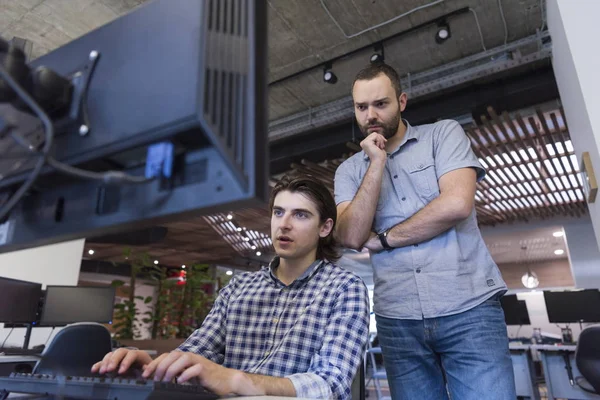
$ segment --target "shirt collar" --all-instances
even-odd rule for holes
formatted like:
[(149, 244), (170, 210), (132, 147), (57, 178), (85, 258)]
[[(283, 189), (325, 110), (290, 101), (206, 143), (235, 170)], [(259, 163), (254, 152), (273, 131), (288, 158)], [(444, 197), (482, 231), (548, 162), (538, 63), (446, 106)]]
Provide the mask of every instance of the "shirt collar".
[[(406, 126), (406, 132), (403, 141), (394, 149), (390, 152), (387, 154), (389, 155), (393, 154), (400, 150), (400, 149), (404, 144), (410, 140), (418, 140), (417, 129), (413, 128), (407, 120), (403, 119), (402, 120)], [(369, 158), (368, 156), (363, 150), (361, 152), (364, 160), (368, 162)]]
[[(298, 284), (304, 283), (312, 278), (320, 268), (319, 267), (326, 261), (319, 259), (317, 259), (310, 265), (304, 273), (288, 286), (292, 287)], [(285, 286), (287, 286), (277, 278), (275, 272), (279, 265), (280, 261), (279, 256), (275, 256), (268, 266), (263, 268), (263, 274), (268, 278), (275, 282)]]

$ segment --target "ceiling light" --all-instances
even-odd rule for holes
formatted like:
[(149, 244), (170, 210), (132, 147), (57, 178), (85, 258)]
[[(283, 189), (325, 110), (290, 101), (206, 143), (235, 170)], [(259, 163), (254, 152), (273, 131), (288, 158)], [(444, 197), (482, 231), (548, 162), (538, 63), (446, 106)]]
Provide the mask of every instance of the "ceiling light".
[(324, 82), (331, 84), (335, 84), (337, 81), (337, 77), (332, 70), (332, 65), (330, 64), (326, 64), (324, 68), (323, 78)]
[(182, 265), (181, 268), (184, 269), (186, 268), (186, 265)]
[(451, 37), (451, 33), (450, 28), (447, 22), (446, 23), (445, 21), (438, 24), (438, 29), (435, 36), (435, 39), (438, 44), (440, 44), (444, 42)]
[(229, 213), (226, 218), (229, 220), (232, 220), (233, 219), (233, 215), (230, 213)]
[(243, 240), (247, 242), (251, 240), (247, 237), (243, 237)]
[(96, 252), (92, 249), (90, 249), (89, 251), (88, 249), (88, 254), (91, 255), (92, 255)]
[(238, 227), (236, 228), (237, 232), (241, 232), (242, 230), (242, 228), (240, 227)]
[(553, 233), (553, 236), (556, 237), (560, 237), (564, 236), (564, 231), (557, 231)]
[(560, 249), (558, 249), (554, 251), (555, 256), (556, 255), (560, 255), (564, 254), (564, 250)]
[(229, 270), (227, 272), (226, 270), (226, 275), (230, 276), (233, 275), (233, 271)]
[(254, 245), (252, 245), (251, 248), (253, 250), (255, 250), (257, 247)]
[(154, 264), (156, 265), (160, 263), (159, 262), (158, 260), (154, 260)]
[(539, 286), (539, 280), (536, 273), (529, 270), (528, 272), (523, 275), (521, 280), (524, 286), (529, 289), (533, 289)]
[(374, 45), (374, 52), (371, 56), (369, 61), (373, 64), (377, 64), (384, 63), (385, 58), (384, 55), (383, 45), (381, 43)]
[(263, 254), (259, 251), (257, 251), (256, 254), (256, 256), (260, 256)]

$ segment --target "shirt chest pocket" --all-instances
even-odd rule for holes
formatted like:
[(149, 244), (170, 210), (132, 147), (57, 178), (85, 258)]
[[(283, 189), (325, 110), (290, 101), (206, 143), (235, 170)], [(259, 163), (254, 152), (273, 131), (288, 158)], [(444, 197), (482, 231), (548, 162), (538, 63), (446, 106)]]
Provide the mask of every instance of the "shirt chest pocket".
[(437, 195), (439, 191), (434, 161), (432, 160), (425, 160), (416, 162), (408, 167), (408, 170), (411, 181), (418, 195), (428, 200)]

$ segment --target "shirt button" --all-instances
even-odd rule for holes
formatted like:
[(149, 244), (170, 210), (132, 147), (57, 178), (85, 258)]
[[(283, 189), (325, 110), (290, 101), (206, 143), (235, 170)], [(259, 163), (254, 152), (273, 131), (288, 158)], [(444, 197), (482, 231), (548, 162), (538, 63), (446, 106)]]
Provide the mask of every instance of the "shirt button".
[(278, 323), (278, 318), (273, 318), (273, 323)]
[(414, 244), (414, 247), (418, 247), (418, 244)]
[(421, 269), (420, 268), (416, 270), (417, 273), (421, 273)]
[(396, 179), (398, 178), (398, 175), (394, 175), (393, 178)]
[(269, 356), (270, 352), (271, 351), (266, 351), (265, 353), (265, 357), (268, 356)]
[(418, 167), (419, 168), (423, 168), (423, 164), (419, 164)]
[(401, 200), (403, 201), (406, 201), (406, 198), (404, 197), (403, 196)]

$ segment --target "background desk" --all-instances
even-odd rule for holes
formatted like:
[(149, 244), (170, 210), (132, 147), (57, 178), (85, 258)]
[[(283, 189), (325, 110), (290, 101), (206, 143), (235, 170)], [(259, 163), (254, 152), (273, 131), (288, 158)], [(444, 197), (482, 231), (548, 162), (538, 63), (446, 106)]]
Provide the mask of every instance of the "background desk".
[[(39, 359), (41, 358), (37, 356), (27, 355), (20, 356), (16, 355), (2, 355), (0, 358), (0, 376), (7, 376), (14, 372), (31, 372), (36, 363)], [(31, 368), (28, 370), (26, 369)]]
[(572, 373), (574, 378), (582, 376), (577, 368), (574, 360), (576, 345), (565, 345), (561, 346), (547, 345), (532, 345), (531, 347), (539, 352), (543, 367), (549, 400), (553, 400), (559, 398), (574, 400), (600, 399), (600, 395), (591, 394), (584, 391), (575, 384), (571, 387), (566, 367), (564, 355), (568, 356), (569, 362), (572, 368)]
[(540, 395), (538, 387), (536, 383), (536, 379), (531, 352), (531, 345), (517, 344), (510, 343), (509, 346), (515, 379), (516, 392), (517, 396), (536, 400), (540, 400)]

